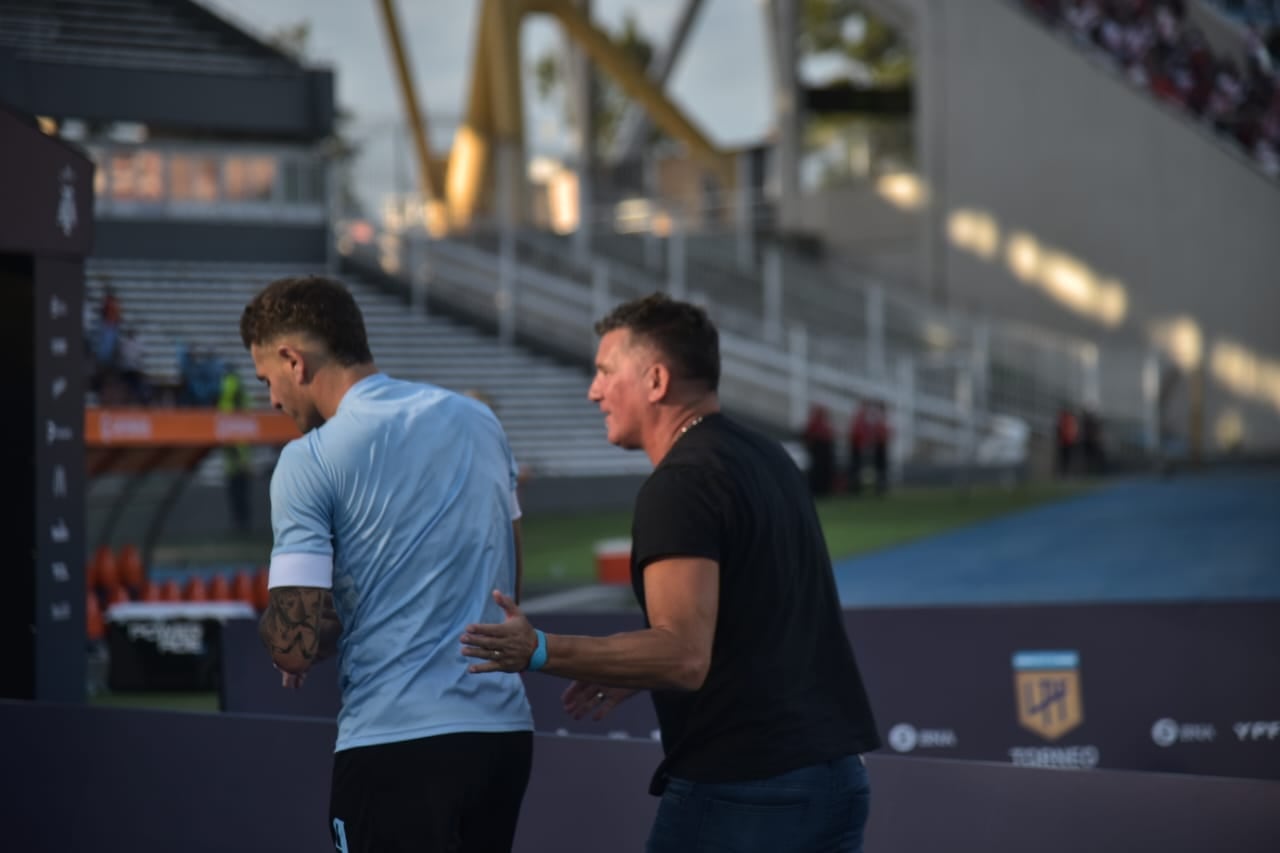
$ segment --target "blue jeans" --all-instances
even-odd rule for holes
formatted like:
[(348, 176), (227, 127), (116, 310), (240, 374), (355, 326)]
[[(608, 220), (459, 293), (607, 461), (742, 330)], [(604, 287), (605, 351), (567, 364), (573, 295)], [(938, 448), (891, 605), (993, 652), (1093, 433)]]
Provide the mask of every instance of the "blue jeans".
[(697, 783), (671, 777), (663, 794), (646, 848), (646, 853), (816, 853), (861, 853), (869, 811), (870, 789), (867, 771), (860, 757), (853, 755), (761, 780), (731, 783)]

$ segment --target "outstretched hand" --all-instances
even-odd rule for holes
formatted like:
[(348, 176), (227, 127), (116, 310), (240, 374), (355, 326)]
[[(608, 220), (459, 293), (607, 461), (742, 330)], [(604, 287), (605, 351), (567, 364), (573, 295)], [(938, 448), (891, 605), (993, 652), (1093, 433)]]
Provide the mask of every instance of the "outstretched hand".
[(495, 589), (492, 594), (495, 602), (501, 607), (506, 619), (500, 624), (470, 624), (461, 638), (463, 655), (484, 661), (470, 665), (469, 671), (475, 673), (502, 672), (515, 673), (526, 669), (537, 645), (537, 640), (534, 630), (513, 599)]
[(574, 681), (562, 695), (563, 710), (577, 721), (589, 714), (596, 721), (603, 720), (615, 707), (640, 691), (632, 688), (602, 686), (592, 682)]

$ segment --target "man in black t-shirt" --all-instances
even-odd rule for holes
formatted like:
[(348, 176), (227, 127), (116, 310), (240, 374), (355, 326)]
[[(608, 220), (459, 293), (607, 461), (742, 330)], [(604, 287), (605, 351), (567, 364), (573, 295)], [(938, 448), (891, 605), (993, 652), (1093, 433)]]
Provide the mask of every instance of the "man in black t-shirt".
[(640, 688), (652, 691), (665, 753), (650, 786), (662, 799), (646, 849), (651, 853), (706, 850), (860, 852), (869, 806), (869, 782), (860, 754), (881, 744), (843, 621), (828, 552), (805, 477), (780, 444), (720, 414), (717, 391), (720, 369), (718, 333), (701, 308), (656, 294), (618, 307), (596, 325), (601, 336), (589, 398), (603, 411), (610, 443), (644, 451), (656, 467), (637, 495), (632, 528), (632, 582), (647, 628), (605, 637), (549, 636), (533, 628), (511, 599), (494, 592), (509, 617), (500, 625), (470, 625), (462, 638), (464, 655), (485, 660), (471, 665), (472, 672), (539, 670), (575, 680), (563, 696), (566, 710), (577, 717), (592, 712), (598, 720)]

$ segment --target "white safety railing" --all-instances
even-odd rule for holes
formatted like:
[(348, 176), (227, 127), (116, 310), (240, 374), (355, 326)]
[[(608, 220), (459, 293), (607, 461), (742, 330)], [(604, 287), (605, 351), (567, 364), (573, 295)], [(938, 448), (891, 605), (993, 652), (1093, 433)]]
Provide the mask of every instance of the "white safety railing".
[[(979, 382), (961, 368), (962, 379), (939, 391), (927, 390), (920, 379), (934, 368), (906, 354), (895, 355), (878, 377), (813, 350), (813, 337), (802, 323), (789, 324), (780, 342), (762, 335), (759, 317), (711, 302), (704, 292), (693, 290), (686, 297), (705, 306), (721, 331), (722, 397), (730, 408), (794, 434), (800, 430), (812, 405), (824, 405), (837, 423), (848, 423), (861, 400), (884, 401), (895, 437), (891, 445), (891, 464), (896, 472), (910, 459), (976, 464), (1025, 458), (1026, 427), (1015, 419), (996, 417), (978, 405), (973, 389)], [(375, 232), (363, 241), (340, 241), (344, 255), (407, 281), (414, 305), (424, 309), (430, 295), (495, 326), (501, 341), (513, 342), (518, 335), (548, 343), (589, 363), (595, 348), (594, 322), (617, 303), (667, 287), (655, 287), (655, 280), (597, 259), (575, 274), (552, 273), (520, 261), (514, 233), (500, 239), (497, 251), (450, 240), (433, 240), (423, 232)]]

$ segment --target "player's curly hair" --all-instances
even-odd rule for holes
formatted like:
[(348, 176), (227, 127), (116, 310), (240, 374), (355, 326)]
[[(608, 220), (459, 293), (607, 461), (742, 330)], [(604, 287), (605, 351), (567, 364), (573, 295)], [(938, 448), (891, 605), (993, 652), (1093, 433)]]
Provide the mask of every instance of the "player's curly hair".
[(717, 391), (721, 368), (718, 331), (703, 308), (692, 303), (675, 300), (659, 291), (648, 296), (619, 305), (595, 324), (595, 332), (601, 336), (617, 329), (628, 329), (634, 337), (651, 345), (670, 361), (670, 369), (678, 379), (703, 384), (708, 391)]
[(321, 276), (296, 276), (278, 279), (269, 284), (250, 301), (243, 311), (240, 323), (241, 338), (246, 349), (254, 345), (266, 346), (283, 335), (301, 333), (311, 336), (323, 344), (334, 358), (345, 367), (373, 362), (361, 311), (350, 293), (339, 281)]

